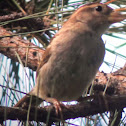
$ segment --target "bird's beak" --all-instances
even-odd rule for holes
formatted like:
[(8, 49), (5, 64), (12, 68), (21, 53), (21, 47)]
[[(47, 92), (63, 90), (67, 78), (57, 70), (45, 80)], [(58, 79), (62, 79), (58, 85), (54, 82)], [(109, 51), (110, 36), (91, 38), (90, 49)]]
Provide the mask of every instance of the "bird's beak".
[(114, 23), (122, 21), (125, 19), (126, 19), (126, 14), (121, 14), (120, 11), (122, 11), (126, 10), (126, 8), (121, 8), (117, 9), (114, 9), (111, 13), (108, 18), (108, 20), (110, 23)]

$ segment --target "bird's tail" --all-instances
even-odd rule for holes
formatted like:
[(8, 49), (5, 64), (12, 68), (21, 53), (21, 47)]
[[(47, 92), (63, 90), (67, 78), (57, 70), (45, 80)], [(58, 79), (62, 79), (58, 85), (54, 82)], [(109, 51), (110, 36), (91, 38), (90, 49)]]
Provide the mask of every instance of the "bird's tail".
[(32, 95), (32, 91), (30, 92), (17, 102), (14, 106), (14, 107), (18, 107), (27, 108), (29, 105), (34, 106), (38, 106), (43, 100), (42, 99), (37, 97), (38, 96), (30, 95), (31, 93)]

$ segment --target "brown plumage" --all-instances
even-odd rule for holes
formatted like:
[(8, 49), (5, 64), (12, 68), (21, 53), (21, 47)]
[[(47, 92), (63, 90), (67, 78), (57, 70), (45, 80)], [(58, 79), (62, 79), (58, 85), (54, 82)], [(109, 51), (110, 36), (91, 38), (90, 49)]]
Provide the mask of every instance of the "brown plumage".
[[(70, 101), (77, 100), (91, 83), (104, 59), (105, 49), (104, 44), (101, 38), (101, 36), (109, 27), (112, 23), (118, 22), (124, 20), (126, 16), (121, 14), (117, 11), (109, 7), (105, 4), (97, 3), (91, 3), (93, 4), (88, 4), (81, 7), (74, 12), (69, 19), (63, 26), (56, 35), (46, 50), (37, 71), (37, 78), (35, 86), (29, 94), (40, 98), (49, 102), (53, 103), (56, 108), (60, 105), (59, 101)], [(29, 96), (27, 95), (22, 99), (15, 105), (16, 107), (24, 105)]]

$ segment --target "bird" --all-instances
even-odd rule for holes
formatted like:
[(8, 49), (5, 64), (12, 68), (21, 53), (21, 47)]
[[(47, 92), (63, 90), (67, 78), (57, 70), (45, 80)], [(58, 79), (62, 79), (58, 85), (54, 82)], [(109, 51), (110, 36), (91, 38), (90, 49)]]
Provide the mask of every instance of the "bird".
[[(126, 18), (126, 15), (120, 13), (120, 9), (113, 9), (105, 3), (99, 3), (91, 3), (83, 5), (77, 9), (63, 25), (61, 29), (55, 35), (50, 43), (47, 47), (44, 53), (36, 72), (36, 83), (34, 88), (17, 103), (14, 107), (23, 107), (30, 102), (30, 96), (32, 96), (39, 99), (37, 105), (39, 105), (42, 101), (46, 101), (53, 104), (59, 112), (61, 102), (66, 101), (66, 102), (71, 101), (77, 101), (81, 97), (83, 93), (91, 83), (95, 77), (96, 73), (98, 72), (99, 68), (103, 62), (105, 54), (105, 46), (103, 41), (101, 37), (111, 24), (122, 21)], [(31, 103), (31, 105), (35, 105), (36, 103), (34, 99)]]

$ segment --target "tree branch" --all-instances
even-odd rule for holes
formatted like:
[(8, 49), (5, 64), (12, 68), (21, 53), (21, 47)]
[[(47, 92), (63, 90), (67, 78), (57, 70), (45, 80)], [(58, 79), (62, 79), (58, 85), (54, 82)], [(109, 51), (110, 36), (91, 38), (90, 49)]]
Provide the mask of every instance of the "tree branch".
[(107, 88), (106, 93), (110, 95), (116, 94), (120, 95), (121, 94), (126, 94), (126, 63), (123, 68), (121, 68), (115, 72), (114, 73), (110, 73), (98, 72), (95, 78), (93, 89), (94, 90), (96, 91), (94, 92), (104, 91), (107, 85)]
[[(9, 32), (5, 29), (1, 27), (0, 28), (0, 53), (4, 54), (5, 55), (15, 61), (19, 62), (18, 58), (16, 54), (17, 52), (23, 64), (26, 66), (25, 64), (27, 64), (27, 67), (31, 68), (32, 70), (36, 70), (37, 67), (39, 63), (40, 59), (41, 59), (44, 52), (44, 50), (43, 50), (29, 41), (27, 40), (25, 40), (20, 37), (16, 36), (12, 36), (12, 32)], [(6, 37), (4, 36), (9, 36), (7, 37)], [(12, 37), (8, 37), (10, 36)]]
[[(70, 105), (62, 106), (62, 112), (64, 121), (65, 120), (70, 119), (74, 119), (80, 117), (84, 117), (97, 114), (99, 113), (103, 113), (109, 111), (113, 111), (113, 110), (122, 108), (126, 107), (126, 96), (124, 95), (116, 96), (118, 95), (112, 96), (107, 96), (95, 95), (87, 98), (83, 98), (83, 100), (82, 102), (75, 105)], [(36, 108), (32, 107), (30, 111), (29, 120), (30, 121), (31, 121), (35, 120), (35, 113), (36, 111), (38, 113), (36, 119), (36, 121), (45, 122), (46, 122), (47, 118), (46, 118), (50, 109), (50, 116), (49, 123), (58, 122), (56, 121), (60, 120), (60, 115), (57, 115), (55, 112), (55, 111), (54, 107), (50, 106), (47, 107), (41, 108)], [(1, 106), (0, 109), (0, 120), (1, 122), (8, 119), (13, 120), (20, 119), (18, 120), (23, 120), (23, 121), (27, 120), (27, 110), (21, 109), (20, 108), (6, 107)], [(37, 109), (37, 111), (35, 110)], [(3, 114), (4, 112), (5, 114)], [(6, 118), (5, 117), (6, 114)]]

